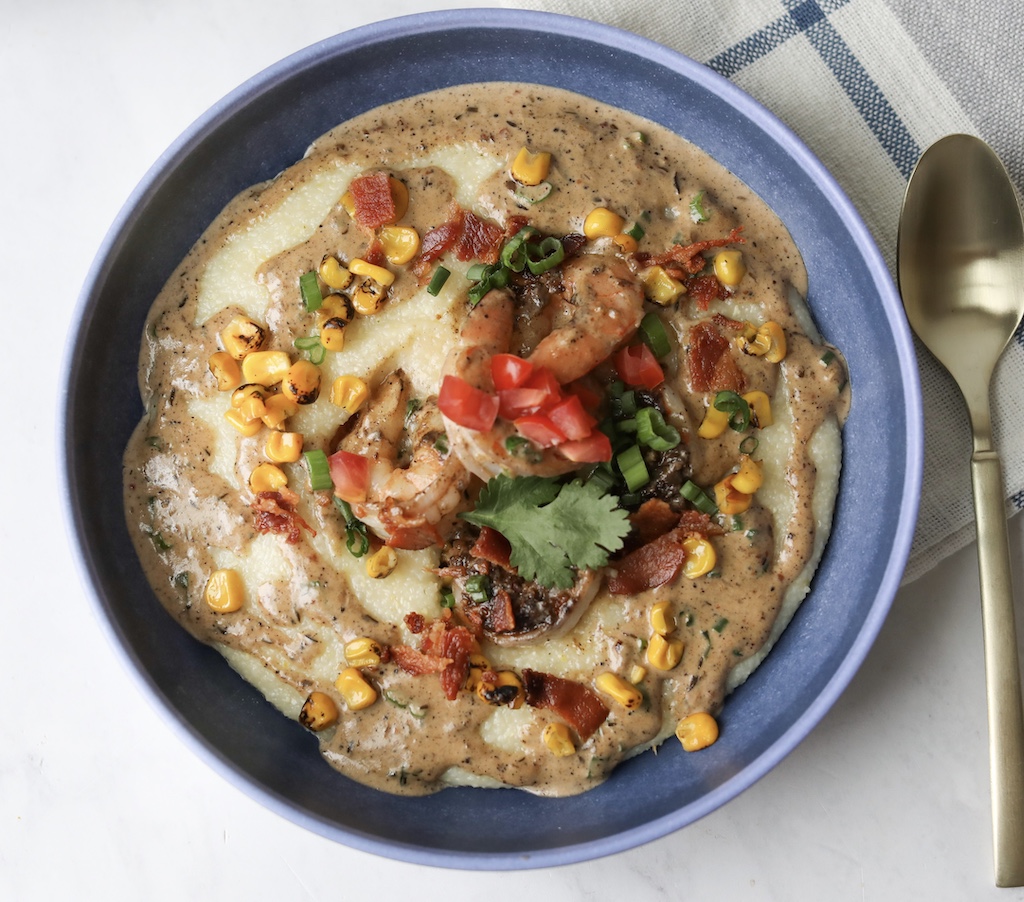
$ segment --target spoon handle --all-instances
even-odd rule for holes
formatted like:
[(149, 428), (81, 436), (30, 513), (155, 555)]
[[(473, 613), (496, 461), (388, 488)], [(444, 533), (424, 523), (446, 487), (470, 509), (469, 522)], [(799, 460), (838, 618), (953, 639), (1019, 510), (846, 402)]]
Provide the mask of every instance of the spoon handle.
[(1024, 886), (1024, 716), (1016, 636), (1009, 553), (999, 456), (992, 450), (978, 450), (972, 456), (972, 477), (976, 512), (988, 707), (995, 880), (998, 887)]

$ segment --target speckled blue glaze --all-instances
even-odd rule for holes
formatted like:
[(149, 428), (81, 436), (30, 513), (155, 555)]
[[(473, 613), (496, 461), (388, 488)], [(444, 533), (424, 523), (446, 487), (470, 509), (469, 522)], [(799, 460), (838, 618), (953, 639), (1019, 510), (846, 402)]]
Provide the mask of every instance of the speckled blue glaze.
[[(204, 115), (156, 162), (112, 225), (82, 292), (65, 359), (65, 401), (62, 426), (66, 510), (72, 542), (101, 617), (143, 688), (191, 747), (245, 792), (301, 826), (359, 849), (410, 862), (473, 869), (530, 868), (585, 860), (637, 846), (691, 823), (743, 791), (780, 761), (820, 720), (859, 667), (886, 616), (907, 556), (916, 514), (922, 463), (921, 405), (913, 347), (894, 286), (865, 226), (832, 178), (790, 131), (753, 100), (703, 66), (649, 41), (592, 22), (525, 11), (476, 10), (427, 14), (387, 21), (345, 33), (297, 53), (250, 80)], [(148, 307), (177, 263), (220, 209), (242, 188), (272, 177), (300, 157), (314, 138), (344, 119), (410, 93), (470, 82), (509, 79), (567, 88), (659, 121), (716, 157), (768, 202), (790, 230), (808, 265), (810, 306), (823, 333), (842, 347), (849, 363), (854, 403), (845, 431), (845, 458), (834, 532), (811, 594), (771, 656), (725, 707), (719, 743), (698, 755), (685, 755), (675, 742), (623, 764), (606, 784), (578, 797), (552, 801), (513, 791), (451, 790), (415, 800), (385, 795), (349, 781), (324, 764), (310, 735), (272, 709), (213, 652), (170, 623), (147, 585), (126, 531), (121, 504), (121, 456), (142, 409), (134, 388), (138, 343)]]

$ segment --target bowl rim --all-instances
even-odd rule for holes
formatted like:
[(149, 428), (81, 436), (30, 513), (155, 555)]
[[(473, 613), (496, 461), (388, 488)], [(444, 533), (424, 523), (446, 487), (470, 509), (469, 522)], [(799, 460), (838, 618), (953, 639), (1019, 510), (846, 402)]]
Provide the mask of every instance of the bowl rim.
[[(837, 700), (863, 662), (882, 627), (900, 583), (913, 538), (923, 472), (923, 424), (920, 383), (913, 342), (892, 277), (864, 221), (832, 175), (794, 132), (769, 110), (724, 77), (692, 59), (651, 40), (610, 25), (563, 14), (523, 10), (476, 8), (425, 12), (381, 20), (327, 37), (291, 54), (251, 76), (196, 118), (152, 164), (120, 209), (95, 254), (72, 314), (62, 360), (57, 428), (60, 487), (65, 527), (77, 570), (104, 633), (146, 697), (179, 738), (218, 773), (250, 797), (295, 824), (356, 849), (415, 864), (477, 870), (534, 868), (575, 863), (624, 851), (665, 836), (705, 816), (760, 780), (805, 738)], [(846, 225), (879, 294), (896, 348), (908, 414), (903, 492), (895, 538), (873, 602), (841, 664), (802, 715), (752, 762), (697, 800), (662, 817), (600, 839), (528, 853), (465, 852), (384, 840), (297, 809), (292, 803), (243, 772), (181, 717), (139, 660), (122, 628), (114, 621), (100, 593), (78, 526), (68, 429), (71, 395), (70, 386), (79, 360), (75, 338), (88, 322), (92, 295), (105, 279), (110, 262), (148, 197), (159, 189), (169, 167), (215, 126), (227, 111), (246, 105), (290, 74), (314, 63), (325, 53), (357, 48), (392, 39), (485, 26), (492, 29), (536, 31), (572, 37), (639, 56), (699, 84), (771, 136), (806, 173)]]

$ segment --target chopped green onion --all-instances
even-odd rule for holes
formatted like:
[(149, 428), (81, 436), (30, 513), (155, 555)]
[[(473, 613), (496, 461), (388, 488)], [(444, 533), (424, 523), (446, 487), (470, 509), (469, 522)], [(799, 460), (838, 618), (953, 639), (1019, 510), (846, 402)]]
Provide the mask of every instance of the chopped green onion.
[(533, 275), (539, 275), (549, 270), (563, 261), (565, 256), (565, 249), (561, 241), (557, 237), (549, 236), (539, 243), (526, 246), (527, 265)]
[(314, 364), (318, 365), (323, 362), (326, 356), (326, 349), (322, 344), (319, 335), (301, 337), (294, 340), (295, 347), (308, 353), (310, 359)]
[(637, 419), (634, 417), (627, 417), (617, 421), (615, 425), (617, 432), (631, 434), (636, 433), (638, 429)]
[(834, 352), (830, 350), (826, 350), (821, 356), (820, 360), (823, 365), (827, 367), (832, 363), (835, 358)]
[(681, 440), (678, 430), (666, 423), (660, 411), (652, 407), (645, 407), (637, 411), (636, 417), (638, 442), (656, 451), (666, 451), (678, 446)]
[(515, 198), (530, 205), (535, 205), (547, 199), (554, 189), (552, 184), (548, 181), (544, 181), (535, 186), (523, 186), (517, 183), (514, 192)]
[(710, 496), (701, 488), (691, 480), (687, 480), (682, 486), (680, 491), (683, 497), (696, 507), (700, 511), (709, 515), (715, 515), (718, 511), (717, 506)]
[(636, 394), (634, 390), (627, 390), (622, 392), (619, 401), (622, 413), (628, 416), (634, 415), (637, 411), (637, 407)]
[(593, 484), (601, 489), (602, 493), (606, 493), (617, 482), (616, 477), (609, 463), (605, 462), (597, 465), (591, 472), (586, 481), (588, 485)]
[(421, 399), (413, 398), (407, 402), (405, 416), (406, 421), (413, 416), (421, 409), (423, 402)]
[(440, 603), (442, 608), (454, 609), (455, 605), (455, 598), (453, 590), (449, 587), (442, 587)]
[(467, 271), (467, 278), (477, 282), (468, 292), (468, 297), (472, 305), (477, 304), (491, 289), (505, 287), (508, 283), (510, 271), (499, 264), (489, 266), (482, 264), (476, 264)]
[(483, 574), (474, 574), (466, 578), (464, 585), (464, 592), (473, 604), (481, 604), (487, 602), (490, 597), (490, 585), (488, 577)]
[(721, 617), (712, 628), (717, 632), (720, 633), (722, 632), (724, 628), (729, 622), (727, 618)]
[(434, 448), (437, 450), (439, 454), (444, 455), (449, 452), (449, 445), (446, 433), (441, 433), (434, 442)]
[(660, 358), (664, 357), (670, 353), (671, 347), (667, 332), (661, 319), (654, 311), (646, 313), (639, 326), (640, 337), (653, 353), (655, 357)]
[(426, 290), (432, 296), (437, 296), (447, 281), (451, 274), (449, 270), (443, 266), (439, 265), (435, 270)]
[(739, 449), (740, 453), (748, 455), (753, 454), (756, 450), (759, 444), (759, 440), (754, 436), (751, 435), (744, 438), (739, 445)]
[(490, 267), (488, 264), (480, 263), (475, 263), (469, 267), (466, 273), (466, 278), (472, 281), (480, 281), (487, 277)]
[(743, 432), (750, 426), (751, 418), (751, 412), (749, 404), (744, 398), (734, 391), (721, 391), (716, 394), (713, 404), (716, 409), (729, 414), (729, 425), (734, 431)]
[(332, 489), (334, 484), (331, 477), (329, 461), (324, 451), (319, 448), (303, 452), (310, 479), (310, 486), (313, 491)]
[(316, 273), (315, 271), (309, 271), (300, 276), (299, 283), (301, 296), (307, 312), (313, 312), (321, 307), (323, 300)]
[(630, 492), (635, 492), (649, 482), (650, 477), (640, 449), (636, 444), (617, 454), (616, 462), (626, 484), (627, 488)]
[(365, 555), (369, 549), (369, 542), (366, 525), (356, 518), (348, 502), (334, 495), (332, 499), (345, 521), (346, 535), (346, 548), (353, 557), (359, 558)]
[(626, 234), (638, 241), (644, 237), (645, 231), (638, 223), (634, 222), (629, 228), (625, 230), (625, 234)]
[(528, 259), (528, 239), (538, 234), (535, 228), (528, 226), (524, 226), (506, 243), (501, 252), (500, 259), (501, 265), (519, 274), (526, 267)]
[(710, 217), (703, 204), (704, 192), (701, 191), (691, 199), (689, 206), (690, 216), (694, 222), (699, 223), (708, 221)]

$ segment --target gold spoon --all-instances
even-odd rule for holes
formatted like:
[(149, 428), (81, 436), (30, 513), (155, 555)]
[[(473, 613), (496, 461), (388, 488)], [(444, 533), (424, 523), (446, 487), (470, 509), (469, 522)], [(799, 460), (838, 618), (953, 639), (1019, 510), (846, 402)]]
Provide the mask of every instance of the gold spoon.
[(1014, 188), (997, 156), (982, 140), (966, 135), (949, 135), (926, 149), (912, 174), (903, 203), (898, 236), (898, 277), (905, 309), (914, 331), (955, 379), (967, 403), (973, 432), (972, 479), (976, 513), (988, 707), (995, 880), (997, 886), (1024, 886), (1024, 723), (1000, 461), (992, 439), (989, 396), (991, 379), (996, 363), (1024, 315), (1024, 225)]

